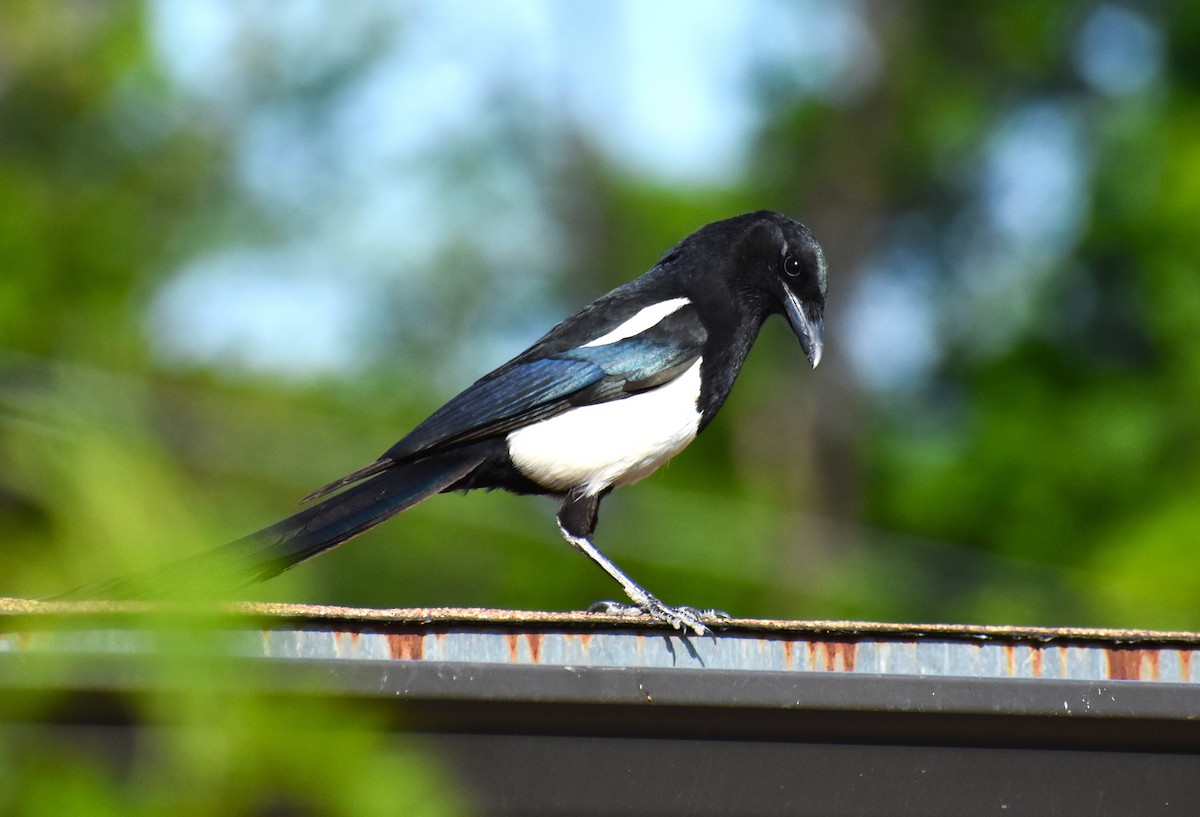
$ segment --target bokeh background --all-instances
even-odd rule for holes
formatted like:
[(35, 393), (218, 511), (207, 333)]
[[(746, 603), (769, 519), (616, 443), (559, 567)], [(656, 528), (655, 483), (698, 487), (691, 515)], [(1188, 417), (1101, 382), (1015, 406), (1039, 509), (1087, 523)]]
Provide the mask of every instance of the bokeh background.
[[(700, 441), (660, 473), (606, 501), (598, 542), (612, 557), (666, 600), (773, 618), (860, 618), (1168, 628), (1200, 627), (1200, 241), (1200, 17), (1186, 3), (622, 2), (61, 2), (5, 0), (0, 36), (0, 594), (43, 595), (199, 550), (275, 521), (310, 489), (371, 460), (445, 399), (523, 347), (565, 314), (647, 269), (669, 245), (702, 224), (754, 208), (779, 209), (807, 223), (822, 242), (831, 268), (827, 359), (812, 373), (782, 322), (768, 324), (725, 411)], [(349, 546), (246, 593), (251, 597), (380, 606), (464, 605), (577, 610), (617, 588), (558, 539), (550, 500), (477, 494), (436, 498)]]
[[(700, 440), (660, 473), (606, 501), (598, 544), (663, 599), (750, 616), (1196, 629), (1200, 623), (1200, 16), (1188, 2), (683, 2), (196, 0), (0, 0), (0, 595), (43, 596), (159, 563), (232, 539), (287, 514), (304, 493), (372, 460), (431, 410), (582, 304), (649, 268), (668, 246), (704, 223), (756, 208), (779, 209), (807, 223), (822, 242), (831, 270), (825, 362), (812, 373), (782, 321), (768, 324), (726, 409)], [(117, 769), (42, 732), (0, 733), (0, 810), (16, 813), (454, 813), (461, 805), (426, 755), (340, 708), (300, 713), (281, 725), (270, 700), (231, 709), (200, 690), (183, 701), (145, 701), (140, 716), (175, 723), (133, 749)], [(579, 609), (617, 589), (558, 537), (549, 500), (481, 494), (436, 498), (348, 546), (239, 596), (352, 605)]]

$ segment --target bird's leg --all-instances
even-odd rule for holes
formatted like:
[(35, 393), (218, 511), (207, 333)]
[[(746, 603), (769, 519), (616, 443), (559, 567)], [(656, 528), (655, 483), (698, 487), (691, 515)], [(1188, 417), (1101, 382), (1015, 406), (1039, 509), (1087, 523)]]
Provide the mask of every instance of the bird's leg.
[(677, 608), (666, 605), (633, 580), (595, 547), (591, 540), (595, 528), (599, 504), (603, 494), (583, 496), (571, 492), (567, 494), (559, 510), (557, 519), (560, 530), (566, 541), (589, 558), (614, 579), (618, 582), (637, 608), (652, 617), (670, 624), (676, 629), (689, 629), (698, 635), (710, 634), (709, 628), (699, 619), (697, 611), (684, 607)]

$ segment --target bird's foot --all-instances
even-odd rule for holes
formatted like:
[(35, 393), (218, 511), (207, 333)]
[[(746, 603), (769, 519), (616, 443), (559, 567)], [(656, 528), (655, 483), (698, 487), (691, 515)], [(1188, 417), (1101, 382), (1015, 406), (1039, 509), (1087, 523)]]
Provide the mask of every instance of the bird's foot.
[(589, 606), (588, 611), (614, 616), (626, 616), (633, 617), (646, 615), (667, 623), (677, 630), (689, 629), (698, 636), (713, 635), (711, 630), (700, 618), (730, 618), (729, 614), (723, 611), (714, 609), (701, 610), (688, 606), (670, 607), (649, 594), (641, 603), (629, 604), (609, 600), (599, 601)]

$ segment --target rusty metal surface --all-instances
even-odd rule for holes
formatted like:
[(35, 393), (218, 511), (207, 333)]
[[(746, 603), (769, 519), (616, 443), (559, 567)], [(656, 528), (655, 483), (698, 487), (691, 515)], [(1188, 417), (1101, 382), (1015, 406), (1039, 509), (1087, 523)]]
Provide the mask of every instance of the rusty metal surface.
[(201, 626), (217, 636), (204, 646), (234, 657), (309, 660), (438, 662), (563, 667), (629, 667), (915, 676), (1105, 681), (1120, 680), (1192, 684), (1200, 681), (1200, 635), (1195, 633), (949, 625), (739, 620), (713, 621), (720, 628), (714, 637), (685, 637), (652, 622), (594, 614), (439, 608), (383, 610), (249, 603), (203, 608), (173, 608), (135, 603), (60, 603), (0, 598), (0, 654), (77, 653), (124, 655), (153, 652), (181, 628)]

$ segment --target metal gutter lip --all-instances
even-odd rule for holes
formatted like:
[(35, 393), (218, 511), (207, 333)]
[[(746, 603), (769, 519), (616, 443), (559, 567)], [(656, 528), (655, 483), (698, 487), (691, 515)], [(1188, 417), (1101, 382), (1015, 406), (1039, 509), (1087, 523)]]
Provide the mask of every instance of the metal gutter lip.
[(152, 656), (164, 652), (262, 660), (423, 663), (450, 666), (458, 664), (719, 671), (817, 673), (834, 675), (986, 678), (1025, 681), (1067, 680), (1103, 684), (1119, 681), (1200, 686), (1200, 634), (1175, 632), (826, 621), (715, 620), (715, 636), (694, 637), (650, 621), (585, 613), (555, 613), (459, 608), (370, 609), (253, 603), (174, 605), (121, 602), (66, 603), (11, 600), (0, 604), (0, 654)]
[(216, 679), (237, 679), (235, 685), (211, 687), (213, 692), (237, 695), (258, 693), (370, 700), (408, 705), (491, 706), (614, 706), (644, 712), (701, 711), (776, 717), (789, 713), (827, 713), (834, 717), (902, 715), (1036, 718), (1056, 723), (1173, 722), (1176, 728), (1186, 728), (1195, 745), (1200, 745), (1200, 692), (1195, 685), (1049, 680), (1033, 682), (991, 678), (927, 677), (680, 669), (600, 667), (519, 666), (461, 662), (313, 661), (300, 665), (284, 659), (223, 659), (205, 664), (200, 676), (164, 674), (145, 656), (87, 655), (86, 661), (64, 662), (52, 656), (0, 654), (0, 692), (52, 690), (114, 694), (208, 688), (202, 674), (215, 670)]

